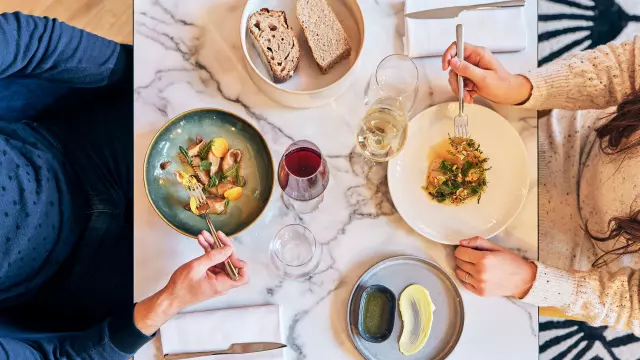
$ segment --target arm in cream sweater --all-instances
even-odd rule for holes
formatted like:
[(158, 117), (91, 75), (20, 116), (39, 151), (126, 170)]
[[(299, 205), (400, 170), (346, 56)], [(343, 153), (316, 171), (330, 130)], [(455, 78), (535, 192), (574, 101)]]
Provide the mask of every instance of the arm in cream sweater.
[(620, 330), (632, 330), (636, 336), (640, 336), (640, 271), (625, 267), (614, 273), (604, 270), (593, 270), (588, 272), (566, 271), (537, 263), (538, 267), (536, 279), (530, 291), (522, 301), (533, 305), (555, 307), (564, 311), (566, 315), (578, 317), (595, 326), (607, 325)]
[[(546, 66), (530, 72), (527, 76), (533, 85), (532, 96), (524, 106), (539, 109), (566, 109), (570, 110), (607, 108), (618, 104), (628, 95), (636, 91), (640, 91), (640, 36), (636, 36), (634, 40), (621, 43), (601, 46), (593, 50), (569, 55)], [(614, 273), (604, 269), (596, 269), (586, 272), (560, 270), (537, 262), (538, 267), (536, 279), (530, 291), (523, 301), (534, 305), (560, 308), (566, 315), (578, 317), (594, 325), (606, 325), (621, 329), (632, 330), (636, 335), (640, 335), (640, 270), (624, 267)]]
[(627, 95), (640, 90), (640, 34), (632, 41), (628, 41), (618, 44), (612, 43), (598, 47), (592, 50), (570, 54), (543, 67), (531, 71), (524, 75), (531, 81), (533, 87), (531, 97), (522, 107), (537, 109), (562, 109), (569, 110), (602, 109), (619, 104)]

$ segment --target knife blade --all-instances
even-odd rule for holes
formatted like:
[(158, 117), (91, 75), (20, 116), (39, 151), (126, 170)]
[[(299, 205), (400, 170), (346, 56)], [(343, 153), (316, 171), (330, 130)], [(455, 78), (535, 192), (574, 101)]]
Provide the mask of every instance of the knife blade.
[(405, 17), (413, 19), (449, 19), (458, 17), (463, 11), (472, 10), (479, 10), (503, 8), (517, 7), (521, 7), (526, 4), (526, 0), (514, 0), (510, 1), (494, 2), (489, 3), (473, 5), (448, 7), (442, 8), (418, 11), (405, 14)]
[(232, 344), (228, 350), (227, 354), (238, 354), (259, 352), (273, 350), (285, 347), (287, 346), (285, 344), (268, 342), (261, 342), (257, 343), (242, 343)]
[(174, 360), (185, 359), (215, 355), (232, 354), (243, 354), (267, 351), (273, 350), (286, 347), (285, 344), (269, 342), (253, 342), (251, 343), (238, 343), (232, 344), (229, 348), (225, 350), (202, 352), (197, 352), (173, 354), (164, 354), (164, 360)]

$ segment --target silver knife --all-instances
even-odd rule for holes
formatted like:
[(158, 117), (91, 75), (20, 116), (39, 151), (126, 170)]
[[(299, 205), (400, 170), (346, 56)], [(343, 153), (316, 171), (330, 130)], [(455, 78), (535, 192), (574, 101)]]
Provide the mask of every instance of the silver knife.
[(494, 2), (489, 3), (473, 5), (449, 7), (419, 11), (405, 14), (405, 17), (413, 19), (444, 19), (455, 18), (464, 11), (471, 10), (479, 10), (514, 7), (521, 7), (526, 4), (526, 0), (514, 0), (510, 1)]
[(252, 343), (240, 343), (232, 344), (229, 348), (225, 350), (202, 352), (183, 353), (175, 354), (164, 354), (164, 360), (174, 360), (185, 359), (215, 355), (232, 354), (242, 354), (268, 351), (286, 347), (286, 344), (267, 342), (256, 342)]

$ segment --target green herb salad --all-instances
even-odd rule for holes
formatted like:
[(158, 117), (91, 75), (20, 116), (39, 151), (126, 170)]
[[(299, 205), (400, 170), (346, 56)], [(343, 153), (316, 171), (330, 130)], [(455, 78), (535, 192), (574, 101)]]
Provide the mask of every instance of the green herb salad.
[(433, 159), (429, 167), (426, 184), (423, 188), (431, 198), (440, 203), (462, 204), (471, 199), (477, 198), (478, 204), (487, 186), (486, 172), (491, 168), (486, 166), (489, 159), (484, 156), (479, 144), (470, 138), (449, 137), (449, 147), (443, 155)]

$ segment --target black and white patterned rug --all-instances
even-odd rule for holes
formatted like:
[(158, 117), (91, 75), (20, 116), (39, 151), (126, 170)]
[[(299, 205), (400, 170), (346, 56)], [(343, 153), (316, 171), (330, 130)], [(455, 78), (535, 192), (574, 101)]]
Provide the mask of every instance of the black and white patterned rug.
[(561, 360), (565, 359), (580, 360), (640, 360), (640, 339), (630, 333), (616, 331), (605, 327), (592, 327), (583, 322), (570, 320), (564, 320), (540, 317), (539, 331), (540, 333), (539, 360)]
[[(612, 41), (622, 41), (633, 38), (634, 34), (640, 34), (640, 0), (539, 0), (538, 5), (539, 9), (538, 40), (539, 67), (569, 52), (590, 49)], [(640, 339), (629, 333), (615, 331), (606, 327), (593, 327), (577, 321), (540, 317), (540, 355), (539, 360), (640, 360)]]
[(569, 52), (594, 48), (612, 41), (620, 41), (633, 38), (633, 34), (640, 34), (640, 0), (538, 0), (538, 39), (539, 67)]

